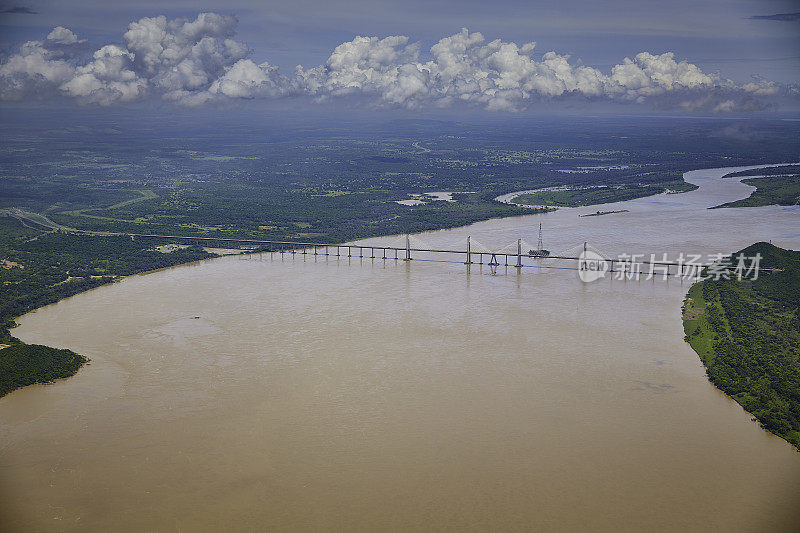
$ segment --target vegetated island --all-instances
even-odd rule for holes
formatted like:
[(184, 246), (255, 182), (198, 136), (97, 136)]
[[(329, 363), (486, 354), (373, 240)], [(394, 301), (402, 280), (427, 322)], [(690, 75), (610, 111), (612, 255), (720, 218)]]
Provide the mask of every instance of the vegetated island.
[(583, 214), (577, 215), (580, 217), (586, 217), (601, 216), (611, 214), (630, 212), (627, 210), (619, 210), (605, 211), (601, 211), (597, 210), (599, 211), (593, 213)]
[(759, 176), (793, 175), (800, 174), (800, 165), (792, 164), (787, 165), (778, 165), (745, 170), (728, 173), (722, 176), (723, 179), (736, 177)]
[(710, 381), (740, 404), (767, 430), (783, 438), (800, 450), (800, 252), (781, 249), (768, 243), (760, 242), (735, 253), (734, 258), (743, 253), (747, 258), (761, 253), (760, 267), (782, 269), (768, 272), (761, 271), (756, 279), (739, 281), (734, 277), (728, 280), (706, 279), (690, 287), (683, 309), (684, 338), (698, 354), (705, 366)]
[(698, 187), (681, 179), (645, 185), (633, 184), (626, 184), (572, 188), (566, 188), (558, 190), (545, 190), (523, 194), (514, 197), (513, 202), (517, 204), (536, 206), (571, 207), (577, 207), (626, 201), (663, 193), (669, 193), (688, 192)]

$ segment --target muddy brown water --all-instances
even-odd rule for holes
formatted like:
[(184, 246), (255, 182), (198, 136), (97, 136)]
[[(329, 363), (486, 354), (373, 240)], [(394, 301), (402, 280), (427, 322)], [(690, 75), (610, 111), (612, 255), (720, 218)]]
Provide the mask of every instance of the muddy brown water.
[[(230, 256), (138, 276), (76, 296), (24, 316), (14, 333), (27, 342), (72, 348), (93, 360), (74, 377), (51, 385), (27, 387), (0, 399), (0, 529), (14, 531), (399, 531), (403, 530), (504, 531), (800, 531), (800, 455), (782, 440), (760, 429), (747, 413), (708, 382), (699, 359), (683, 340), (680, 307), (689, 285), (678, 280), (581, 282), (573, 269), (466, 267), (458, 262), (404, 261), (263, 254), (246, 258)], [(726, 170), (701, 170), (686, 175), (702, 187), (694, 192), (487, 222), (418, 236), (432, 245), (456, 247), (470, 235), (477, 241), (501, 247), (521, 237), (535, 243), (540, 221), (544, 226), (545, 247), (556, 253), (588, 242), (605, 253), (725, 253), (760, 240), (800, 249), (800, 212), (797, 208), (705, 209), (748, 194), (752, 187), (719, 178)], [(622, 208), (629, 212), (581, 219), (576, 214)]]

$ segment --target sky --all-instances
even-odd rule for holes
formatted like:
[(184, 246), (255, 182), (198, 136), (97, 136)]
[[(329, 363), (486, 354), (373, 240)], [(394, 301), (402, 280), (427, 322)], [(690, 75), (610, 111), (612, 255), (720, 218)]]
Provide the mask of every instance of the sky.
[(610, 105), (622, 109), (724, 114), (800, 108), (800, 0), (734, 0), (612, 1), (580, 0), (406, 1), (402, 2), (297, 0), (291, 2), (183, 0), (121, 3), (93, 0), (1, 0), (0, 11), (0, 106), (40, 103), (68, 106), (110, 106), (149, 102), (199, 109), (243, 103), (321, 107), (346, 106), (400, 110), (472, 109), (490, 113), (516, 113), (573, 106), (583, 109)]

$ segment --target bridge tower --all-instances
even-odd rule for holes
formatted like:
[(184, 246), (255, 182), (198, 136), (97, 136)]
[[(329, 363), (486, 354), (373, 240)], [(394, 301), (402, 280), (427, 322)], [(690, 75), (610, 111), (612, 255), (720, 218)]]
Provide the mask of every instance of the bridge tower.
[(406, 238), (406, 255), (404, 259), (406, 261), (410, 261), (411, 259), (410, 234), (409, 236), (407, 233)]
[(537, 246), (537, 250), (541, 252), (543, 249), (542, 227), (542, 226), (541, 222), (539, 225), (538, 241)]
[(514, 266), (519, 269), (523, 266), (522, 263), (522, 250), (521, 239), (518, 239), (517, 246), (517, 264)]
[(466, 259), (465, 264), (469, 265), (472, 264), (471, 257), (471, 238), (469, 235), (467, 238), (467, 248)]

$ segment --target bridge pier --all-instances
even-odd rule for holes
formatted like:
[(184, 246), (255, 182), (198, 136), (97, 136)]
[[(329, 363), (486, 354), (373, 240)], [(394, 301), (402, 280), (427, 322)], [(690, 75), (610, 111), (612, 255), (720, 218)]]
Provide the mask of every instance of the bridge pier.
[[(312, 252), (308, 247), (312, 247), (314, 256), (321, 255), (321, 248), (324, 248), (324, 255), (329, 256), (333, 255), (330, 247), (336, 246), (336, 258), (343, 256), (341, 247), (348, 246), (348, 257), (352, 257), (352, 245), (306, 242), (200, 237), (130, 233), (112, 233), (108, 235), (126, 236), (132, 239), (154, 238), (176, 240), (191, 243), (199, 243), (219, 246), (223, 243), (247, 242), (254, 245), (263, 252), (269, 252), (272, 260), (276, 252), (280, 254), (282, 260), (286, 254), (309, 256)], [(664, 260), (657, 261), (653, 258), (634, 263), (620, 259), (616, 260), (604, 258), (610, 268), (606, 271), (621, 273), (620, 279), (641, 279), (641, 266), (648, 266), (652, 269), (662, 268), (661, 274), (664, 279), (677, 276), (683, 277), (710, 266), (706, 264), (687, 265), (682, 257), (679, 261), (667, 261), (665, 255)], [(404, 261), (412, 261), (412, 252), (439, 253), (446, 254), (450, 257), (466, 254), (466, 265), (474, 264), (471, 246), (471, 237), (467, 237), (467, 250), (411, 248), (410, 234), (406, 234), (405, 248), (397, 246), (379, 246), (383, 251), (382, 257), (386, 259), (388, 250), (395, 250), (394, 259), (398, 261), (400, 250), (405, 250)], [(521, 245), (522, 240), (518, 239), (516, 253), (504, 252), (484, 252), (491, 256), (489, 266), (497, 266), (499, 262), (498, 254), (503, 254), (505, 264), (509, 267), (510, 257), (516, 256), (516, 268), (521, 269), (524, 265), (523, 257), (533, 257), (539, 265), (543, 259), (555, 259), (582, 260), (588, 251), (588, 243), (584, 242), (582, 255), (578, 257), (556, 256), (546, 256), (534, 254), (524, 254)], [(375, 258), (375, 246), (370, 246), (370, 258)], [(364, 246), (359, 246), (359, 257), (363, 258)], [(74, 231), (75, 234), (95, 234), (92, 232)], [(479, 263), (483, 264), (483, 252), (479, 252)], [(673, 272), (674, 265), (677, 272)]]

